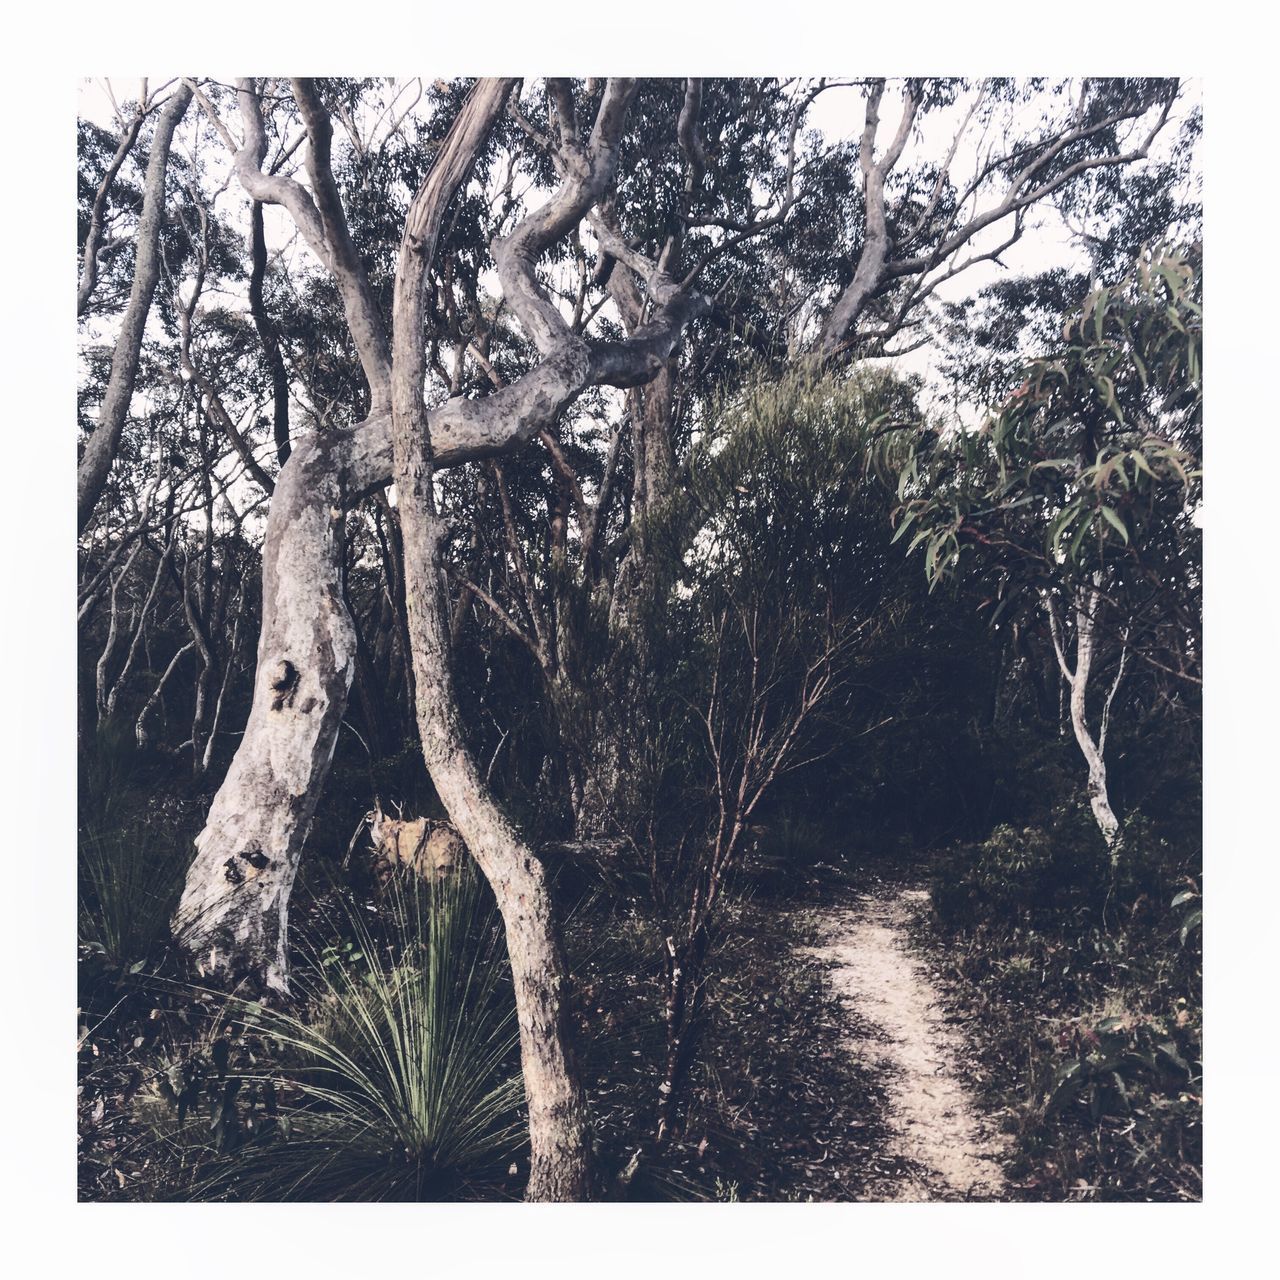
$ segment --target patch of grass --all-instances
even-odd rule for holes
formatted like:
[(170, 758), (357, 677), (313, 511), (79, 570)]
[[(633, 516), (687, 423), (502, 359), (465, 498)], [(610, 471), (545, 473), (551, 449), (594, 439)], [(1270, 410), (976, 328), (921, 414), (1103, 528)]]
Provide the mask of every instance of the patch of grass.
[(78, 808), (81, 820), (97, 829), (119, 820), (118, 813), (136, 802), (134, 785), (137, 780), (139, 754), (132, 726), (125, 717), (117, 715), (96, 725), (91, 735), (83, 738), (78, 756), (79, 780)]
[(117, 972), (141, 968), (169, 938), (169, 921), (181, 892), (188, 862), (171, 838), (162, 838), (152, 829), (140, 824), (107, 833), (88, 831), (81, 840), (79, 852), (78, 932), (80, 944)]

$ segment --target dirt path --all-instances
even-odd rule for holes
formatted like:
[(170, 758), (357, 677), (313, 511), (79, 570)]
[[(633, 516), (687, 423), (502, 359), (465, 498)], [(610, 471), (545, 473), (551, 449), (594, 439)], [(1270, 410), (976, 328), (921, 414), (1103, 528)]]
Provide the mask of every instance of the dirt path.
[(926, 897), (924, 890), (893, 887), (861, 897), (856, 908), (819, 913), (814, 919), (823, 942), (808, 952), (829, 967), (832, 986), (878, 1034), (848, 1038), (849, 1051), (882, 1067), (886, 1072), (891, 1108), (890, 1123), (895, 1132), (889, 1153), (907, 1160), (917, 1175), (871, 1187), (867, 1199), (897, 1201), (999, 1199), (1005, 1182), (998, 1158), (1003, 1143), (985, 1127), (962, 1075), (963, 1043), (960, 1033), (945, 1021), (937, 991), (909, 946), (907, 928)]

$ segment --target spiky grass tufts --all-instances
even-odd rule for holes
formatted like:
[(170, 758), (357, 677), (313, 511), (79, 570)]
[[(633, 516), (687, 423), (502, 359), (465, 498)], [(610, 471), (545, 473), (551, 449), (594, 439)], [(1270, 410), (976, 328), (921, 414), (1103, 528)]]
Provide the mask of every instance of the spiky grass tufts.
[(524, 1139), (517, 1028), (499, 917), (486, 887), (473, 869), (467, 868), (439, 883), (396, 881), (375, 915), (351, 902), (339, 914), (338, 945), (312, 945), (294, 981), (302, 1005), (291, 1012), (251, 1006), (242, 1011), (248, 1032), (275, 1046), (279, 1063), (267, 1074), (243, 1074), (245, 1084), (269, 1085), (281, 1102), (270, 1138), (249, 1143), (216, 1167), (195, 1190), (202, 1198), (257, 1200), (430, 1200), (500, 1192)]

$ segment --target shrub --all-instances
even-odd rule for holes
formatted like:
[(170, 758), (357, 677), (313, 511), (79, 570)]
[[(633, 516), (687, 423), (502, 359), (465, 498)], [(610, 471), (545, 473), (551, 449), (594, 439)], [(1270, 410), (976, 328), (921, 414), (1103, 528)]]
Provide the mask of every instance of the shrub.
[(819, 824), (802, 817), (785, 815), (771, 822), (761, 830), (747, 856), (743, 871), (763, 888), (778, 889), (794, 882), (801, 873), (811, 871), (819, 864), (832, 858), (833, 841), (829, 833)]
[(1201, 1118), (1200, 905), (1192, 855), (1157, 837), (1140, 815), (1126, 822), (1115, 868), (1085, 809), (1056, 811), (1045, 828), (997, 828), (985, 842), (951, 848), (935, 865), (933, 891), (938, 918), (952, 930), (944, 939), (944, 970), (954, 992), (971, 1010), (990, 1102), (1017, 1140), (1008, 1165), (1013, 1185), (1028, 1199), (1191, 1200), (1200, 1195)]
[(1105, 884), (1107, 860), (1087, 844), (1079, 845), (1070, 835), (1036, 827), (1018, 829), (1001, 824), (982, 842), (957, 844), (937, 860), (931, 880), (931, 897), (943, 924), (958, 925), (992, 919), (1013, 920), (1040, 909), (1059, 907), (1085, 889), (1085, 878), (1095, 874)]
[(91, 734), (84, 734), (78, 755), (79, 781), (78, 807), (81, 822), (96, 829), (101, 829), (111, 821), (119, 821), (118, 811), (135, 799), (134, 788), (137, 781), (139, 755), (132, 728), (123, 717), (117, 716), (98, 723)]

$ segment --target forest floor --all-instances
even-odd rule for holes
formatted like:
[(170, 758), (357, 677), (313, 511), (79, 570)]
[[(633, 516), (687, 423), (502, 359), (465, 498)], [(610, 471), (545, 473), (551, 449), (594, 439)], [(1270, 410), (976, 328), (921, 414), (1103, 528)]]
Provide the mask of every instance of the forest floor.
[(964, 1064), (970, 1053), (962, 1028), (945, 1011), (941, 994), (910, 938), (912, 927), (927, 906), (927, 892), (917, 887), (881, 882), (845, 906), (807, 911), (805, 921), (819, 941), (801, 952), (824, 966), (829, 986), (852, 1016), (843, 1038), (843, 1049), (864, 1067), (878, 1071), (887, 1095), (887, 1151), (909, 1174), (871, 1180), (859, 1198), (880, 1201), (963, 1201), (1003, 1198), (1005, 1179), (1000, 1160), (1006, 1144), (982, 1114), (965, 1078)]

